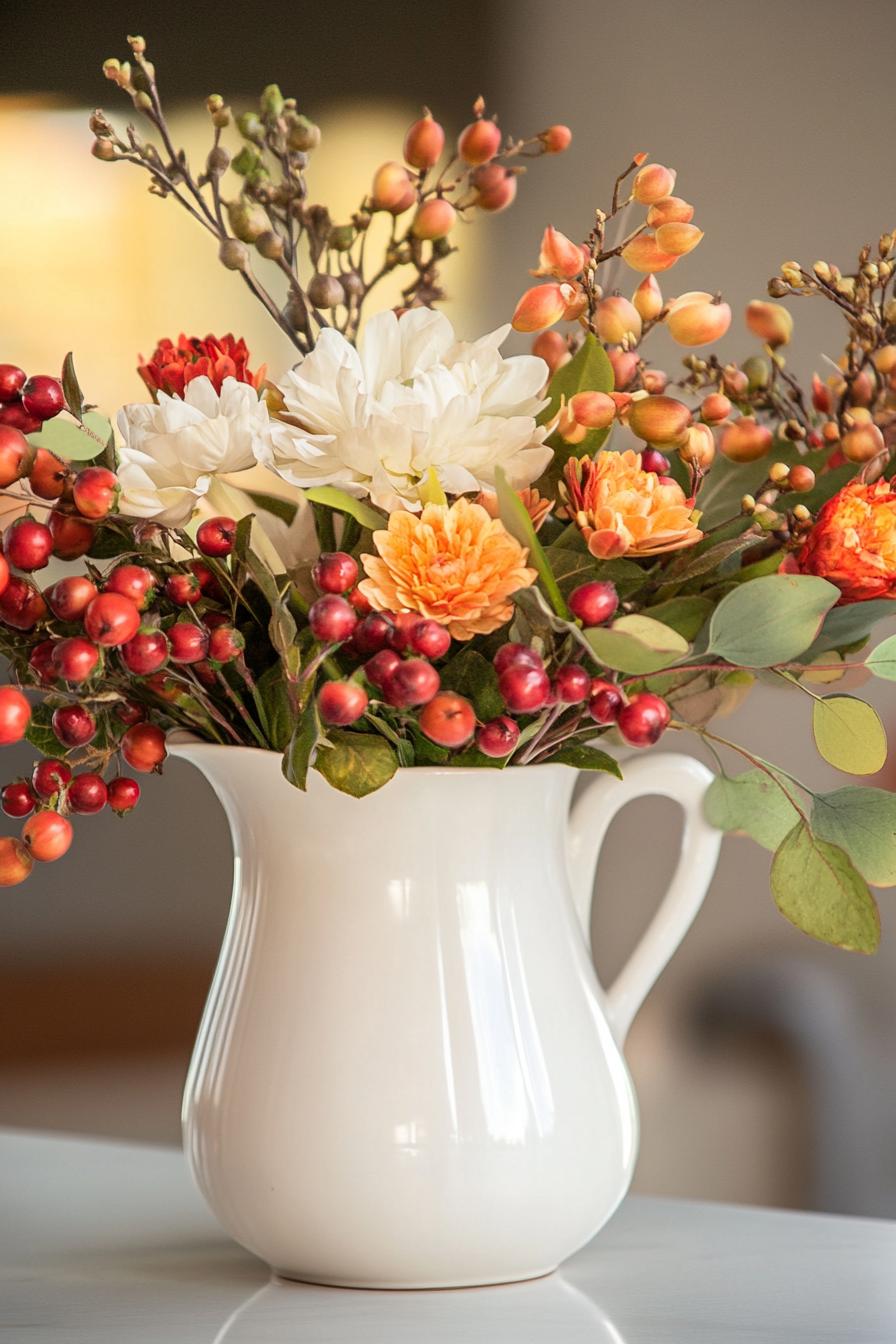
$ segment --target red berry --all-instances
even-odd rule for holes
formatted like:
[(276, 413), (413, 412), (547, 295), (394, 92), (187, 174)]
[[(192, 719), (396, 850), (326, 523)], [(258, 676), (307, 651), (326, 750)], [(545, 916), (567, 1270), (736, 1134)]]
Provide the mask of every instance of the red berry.
[(364, 616), (359, 622), (352, 635), (352, 645), (354, 650), (362, 655), (377, 653), (386, 647), (392, 627), (390, 620), (382, 613), (375, 612)]
[(358, 564), (352, 556), (344, 552), (322, 553), (312, 569), (312, 580), (321, 592), (340, 595), (344, 594), (356, 584), (359, 574)]
[(70, 560), (79, 558), (89, 551), (95, 539), (96, 527), (85, 519), (55, 508), (49, 515), (48, 526), (53, 538), (53, 552), (59, 559)]
[(81, 704), (70, 704), (58, 707), (52, 715), (52, 727), (56, 736), (63, 745), (72, 748), (83, 746), (92, 740), (96, 734), (97, 726), (93, 715)]
[(245, 640), (241, 633), (230, 624), (222, 624), (210, 631), (208, 647), (208, 659), (213, 663), (225, 664), (232, 662), (240, 657), (245, 647)]
[(475, 713), (469, 701), (454, 692), (439, 692), (422, 710), (419, 717), (419, 725), (425, 736), (438, 745), (452, 749), (464, 746), (472, 738), (475, 727)]
[(225, 594), (215, 575), (208, 565), (202, 560), (192, 560), (187, 567), (197, 580), (202, 594), (214, 600), (222, 600)]
[(143, 685), (158, 697), (170, 703), (174, 703), (181, 695), (182, 689), (179, 683), (163, 671), (158, 671), (145, 678)]
[(17, 519), (6, 529), (3, 539), (5, 554), (8, 561), (15, 567), (26, 572), (31, 572), (45, 567), (53, 553), (54, 543), (52, 534), (45, 524), (26, 515)]
[(591, 682), (588, 707), (590, 715), (595, 722), (602, 725), (615, 723), (624, 702), (622, 693), (617, 686), (610, 682), (599, 678), (594, 678)]
[(55, 758), (44, 758), (35, 765), (32, 775), (31, 783), (34, 793), (41, 799), (48, 800), (61, 791), (70, 781), (72, 777), (72, 771), (66, 762)]
[(227, 556), (232, 552), (235, 540), (237, 524), (234, 519), (223, 516), (217, 516), (203, 522), (197, 530), (196, 539), (199, 550), (206, 556), (218, 558)]
[(58, 675), (54, 661), (56, 642), (49, 639), (41, 641), (33, 647), (29, 655), (28, 663), (38, 682), (44, 686), (49, 686), (55, 681)]
[(347, 598), (359, 616), (364, 616), (370, 613), (372, 609), (370, 601), (357, 587), (346, 594)]
[(0, 887), (16, 886), (27, 878), (33, 867), (32, 857), (23, 843), (15, 837), (0, 837)]
[(167, 754), (165, 742), (165, 735), (159, 727), (149, 723), (138, 723), (127, 730), (121, 741), (121, 748), (125, 761), (133, 768), (142, 772), (150, 772), (158, 769)]
[(171, 661), (180, 664), (191, 664), (207, 658), (209, 649), (209, 633), (204, 627), (195, 625), (188, 621), (179, 620), (167, 630)]
[(363, 715), (368, 703), (367, 693), (358, 683), (347, 681), (329, 681), (322, 686), (318, 695), (318, 709), (321, 719), (327, 724), (335, 726), (346, 726), (355, 722)]
[(549, 700), (551, 689), (548, 677), (544, 670), (521, 664), (512, 664), (499, 677), (499, 690), (508, 708), (513, 713), (534, 713), (545, 707)]
[(669, 723), (671, 712), (666, 702), (660, 697), (648, 692), (644, 692), (631, 697), (630, 702), (620, 710), (617, 720), (617, 725), (621, 735), (628, 744), (637, 747), (645, 747), (656, 743)]
[(203, 623), (208, 630), (212, 630), (224, 625), (230, 624), (230, 617), (226, 612), (213, 610), (203, 614)]
[(104, 591), (116, 593), (131, 600), (140, 612), (144, 611), (150, 604), (154, 596), (156, 579), (152, 572), (145, 567), (133, 564), (120, 564), (113, 569), (104, 582)]
[(580, 703), (589, 697), (592, 679), (588, 672), (579, 664), (566, 664), (557, 669), (554, 680), (553, 688), (558, 700), (568, 704)]
[(22, 830), (22, 840), (27, 847), (31, 857), (43, 862), (50, 862), (61, 858), (69, 849), (73, 836), (73, 829), (68, 819), (54, 811), (45, 809), (36, 813), (27, 820)]
[(391, 626), (387, 641), (389, 647), (398, 652), (403, 652), (409, 648), (411, 637), (411, 632), (421, 620), (419, 614), (414, 612), (402, 612), (392, 615)]
[(87, 607), (97, 595), (97, 589), (91, 580), (84, 576), (69, 576), (58, 581), (44, 591), (43, 596), (52, 614), (60, 620), (69, 622), (78, 620), (82, 617)]
[(116, 474), (104, 467), (92, 466), (80, 471), (75, 477), (72, 489), (73, 503), (82, 516), (95, 521), (107, 517), (115, 507), (119, 491), (119, 483)]
[(410, 708), (427, 704), (439, 690), (440, 682), (439, 672), (427, 661), (420, 658), (411, 658), (398, 664), (385, 680), (382, 689), (384, 698), (388, 704), (398, 708)]
[(519, 740), (520, 730), (517, 724), (507, 716), (500, 716), (480, 726), (476, 734), (476, 745), (481, 752), (489, 757), (500, 758), (508, 756), (515, 748)]
[(139, 800), (140, 794), (140, 787), (137, 781), (129, 777), (119, 776), (110, 780), (107, 785), (108, 805), (117, 815), (123, 815), (133, 809)]
[(544, 667), (543, 660), (536, 650), (527, 645), (510, 643), (502, 646), (494, 656), (493, 663), (495, 670), (499, 676), (510, 667), (516, 665), (526, 666), (540, 670)]
[(68, 803), (72, 810), (79, 814), (88, 815), (100, 812), (106, 804), (108, 796), (107, 785), (100, 775), (88, 771), (74, 776), (68, 791)]
[(16, 400), (20, 395), (26, 380), (26, 373), (20, 368), (12, 364), (5, 363), (0, 365), (0, 402), (5, 403)]
[(19, 689), (11, 685), (0, 686), (0, 745), (6, 745), (19, 741), (24, 737), (30, 723), (31, 709), (29, 702)]
[(45, 375), (34, 375), (27, 380), (21, 390), (22, 405), (27, 413), (37, 418), (42, 422), (55, 417), (64, 408), (65, 399), (61, 383), (58, 379)]
[(413, 626), (410, 633), (410, 648), (415, 652), (429, 659), (434, 660), (441, 658), (448, 652), (451, 644), (451, 637), (446, 628), (435, 621), (430, 619), (424, 619)]
[(64, 492), (66, 485), (72, 474), (71, 469), (62, 459), (47, 449), (41, 447), (36, 450), (34, 461), (28, 474), (29, 486), (33, 493), (44, 499), (53, 500), (58, 499)]
[(30, 814), (36, 803), (36, 799), (29, 783), (23, 779), (6, 784), (0, 792), (0, 806), (6, 815), (15, 818), (21, 818)]
[(4, 591), (9, 582), (10, 576), (9, 566), (4, 556), (0, 553), (0, 594)]
[(399, 666), (401, 661), (400, 656), (390, 649), (382, 649), (364, 664), (364, 673), (370, 683), (378, 688), (382, 689), (389, 678)]
[(618, 595), (615, 587), (610, 581), (592, 581), (577, 587), (568, 597), (568, 605), (571, 613), (587, 627), (597, 626), (609, 620), (618, 608)]
[(0, 488), (8, 488), (24, 475), (32, 450), (25, 436), (19, 429), (7, 424), (0, 423)]
[(16, 629), (26, 631), (30, 630), (47, 616), (47, 608), (43, 597), (32, 584), (17, 575), (13, 575), (4, 590), (0, 594), (0, 618), (6, 624)]
[(121, 647), (121, 658), (128, 670), (138, 676), (147, 676), (160, 670), (167, 663), (169, 656), (169, 644), (166, 635), (160, 630), (140, 631)]
[(143, 706), (131, 701), (123, 700), (116, 706), (115, 711), (116, 717), (123, 723), (128, 726), (143, 721), (146, 717), (146, 712)]
[(95, 645), (86, 639), (77, 636), (62, 640), (54, 646), (52, 659), (53, 665), (59, 677), (72, 684), (77, 684), (87, 680), (92, 676), (100, 660), (99, 651)]
[(333, 644), (342, 642), (350, 636), (358, 623), (358, 617), (351, 605), (342, 597), (332, 594), (326, 594), (315, 601), (310, 608), (308, 614), (308, 623), (315, 638), (322, 643)]
[(655, 448), (649, 447), (641, 451), (641, 469), (661, 476), (667, 476), (670, 469), (670, 460)]
[(125, 644), (135, 636), (140, 626), (140, 613), (132, 601), (115, 593), (102, 593), (91, 602), (84, 615), (84, 631), (95, 643), (104, 647), (115, 647)]
[(197, 576), (192, 572), (179, 572), (169, 576), (165, 584), (165, 593), (171, 602), (180, 607), (198, 602), (202, 594), (201, 584)]
[(26, 411), (20, 399), (0, 406), (0, 425), (5, 425), (20, 431), (24, 436), (38, 431), (42, 428), (43, 422), (40, 418)]

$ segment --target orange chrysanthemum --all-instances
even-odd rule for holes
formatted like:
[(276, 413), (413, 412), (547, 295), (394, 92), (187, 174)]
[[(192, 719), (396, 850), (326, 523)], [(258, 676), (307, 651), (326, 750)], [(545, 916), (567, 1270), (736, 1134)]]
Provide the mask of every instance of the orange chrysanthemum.
[[(541, 496), (539, 491), (533, 487), (527, 487), (516, 492), (527, 511), (536, 531), (539, 530), (550, 514), (554, 506), (554, 502)], [(496, 493), (483, 491), (475, 497), (475, 502), (485, 508), (491, 518), (497, 518), (499, 514), (499, 507)]]
[(445, 626), (454, 639), (463, 640), (494, 631), (511, 619), (513, 593), (534, 583), (537, 571), (526, 566), (527, 551), (514, 539), (499, 520), (492, 519), (484, 508), (462, 497), (450, 505), (427, 505), (420, 515), (399, 509), (390, 515), (388, 529), (375, 532), (373, 538), (378, 555), (361, 556), (367, 578), (357, 586), (376, 610), (414, 611)]
[(840, 605), (877, 598), (896, 598), (896, 493), (891, 482), (882, 479), (870, 486), (857, 481), (848, 484), (823, 506), (801, 550), (796, 557), (794, 567), (800, 572), (825, 578), (841, 589)]
[(699, 542), (703, 534), (695, 524), (692, 506), (679, 485), (673, 479), (642, 470), (640, 453), (630, 450), (622, 452), (600, 451), (594, 459), (570, 459), (564, 473), (569, 514), (579, 527), (592, 554), (600, 560), (626, 555), (649, 556), (688, 547)]

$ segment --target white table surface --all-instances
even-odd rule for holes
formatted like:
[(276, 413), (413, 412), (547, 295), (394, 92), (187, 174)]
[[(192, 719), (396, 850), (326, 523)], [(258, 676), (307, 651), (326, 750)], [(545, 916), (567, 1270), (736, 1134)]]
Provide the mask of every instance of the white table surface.
[(270, 1282), (266, 1267), (225, 1239), (194, 1192), (181, 1155), (174, 1150), (0, 1131), (0, 1344), (321, 1344), (617, 1344), (893, 1344), (896, 1339), (896, 1223), (787, 1213), (632, 1197), (595, 1241), (554, 1276), (516, 1286), (444, 1292), (368, 1292)]

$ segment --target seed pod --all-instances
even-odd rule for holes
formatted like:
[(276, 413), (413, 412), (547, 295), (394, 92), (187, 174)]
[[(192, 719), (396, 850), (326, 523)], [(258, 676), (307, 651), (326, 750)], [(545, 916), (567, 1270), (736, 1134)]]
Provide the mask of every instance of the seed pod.
[(273, 230), (267, 229), (254, 240), (257, 251), (264, 257), (271, 260), (277, 260), (283, 255), (284, 247), (282, 238)]
[(705, 398), (700, 409), (701, 417), (707, 425), (719, 425), (730, 415), (732, 407), (731, 401), (723, 393), (713, 393)]
[(513, 329), (522, 332), (536, 332), (552, 326), (564, 316), (567, 300), (563, 292), (568, 287), (556, 282), (550, 282), (532, 287), (523, 294), (516, 307), (512, 320)]
[(249, 255), (248, 250), (244, 243), (236, 238), (229, 238), (222, 241), (219, 248), (219, 259), (226, 268), (235, 271), (245, 271), (249, 265)]
[(246, 243), (254, 243), (264, 233), (270, 231), (270, 221), (266, 211), (258, 204), (245, 200), (237, 200), (227, 204), (228, 220), (231, 230), (237, 238)]
[(596, 391), (583, 391), (573, 395), (568, 404), (573, 418), (577, 424), (589, 429), (604, 429), (612, 424), (616, 416), (616, 404), (608, 394)]
[(841, 442), (841, 451), (848, 461), (859, 463), (869, 462), (885, 451), (885, 442), (879, 427), (872, 423), (864, 423), (848, 430), (843, 436)]
[(308, 153), (318, 148), (321, 140), (321, 132), (319, 127), (309, 119), (301, 114), (291, 119), (287, 136), (287, 142), (290, 149), (297, 152)]
[(307, 287), (307, 292), (309, 300), (314, 307), (326, 309), (334, 308), (345, 303), (345, 293), (339, 280), (334, 276), (323, 273), (317, 273), (311, 279)]

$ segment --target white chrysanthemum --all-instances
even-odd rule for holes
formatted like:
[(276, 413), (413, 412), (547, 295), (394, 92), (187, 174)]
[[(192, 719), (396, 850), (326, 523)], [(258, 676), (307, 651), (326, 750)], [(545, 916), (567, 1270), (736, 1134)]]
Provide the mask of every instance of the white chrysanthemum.
[(188, 383), (183, 399), (159, 393), (158, 403), (125, 405), (118, 414), (118, 427), (124, 441), (119, 451), (118, 475), (121, 485), (120, 512), (153, 520), (177, 527), (188, 521), (199, 499), (207, 494), (217, 474), (242, 471), (254, 465), (258, 445), (268, 427), (268, 410), (253, 386), (227, 377), (218, 395), (208, 377), (200, 377)]
[(390, 310), (372, 318), (357, 349), (335, 330), (324, 329), (314, 349), (280, 384), (286, 420), (271, 420), (269, 433), (259, 448), (258, 460), (298, 487), (333, 485), (391, 511), (399, 507), (420, 508), (418, 489), (433, 468), (444, 490), (451, 495), (495, 486), (495, 467), (502, 466), (512, 487), (525, 488), (543, 472), (552, 455), (534, 418), (544, 403), (538, 398), (549, 373), (543, 360), (533, 356), (502, 357), (498, 349), (510, 329), (506, 326), (470, 344), (457, 342), (450, 321), (442, 314), (418, 307), (397, 318)]

